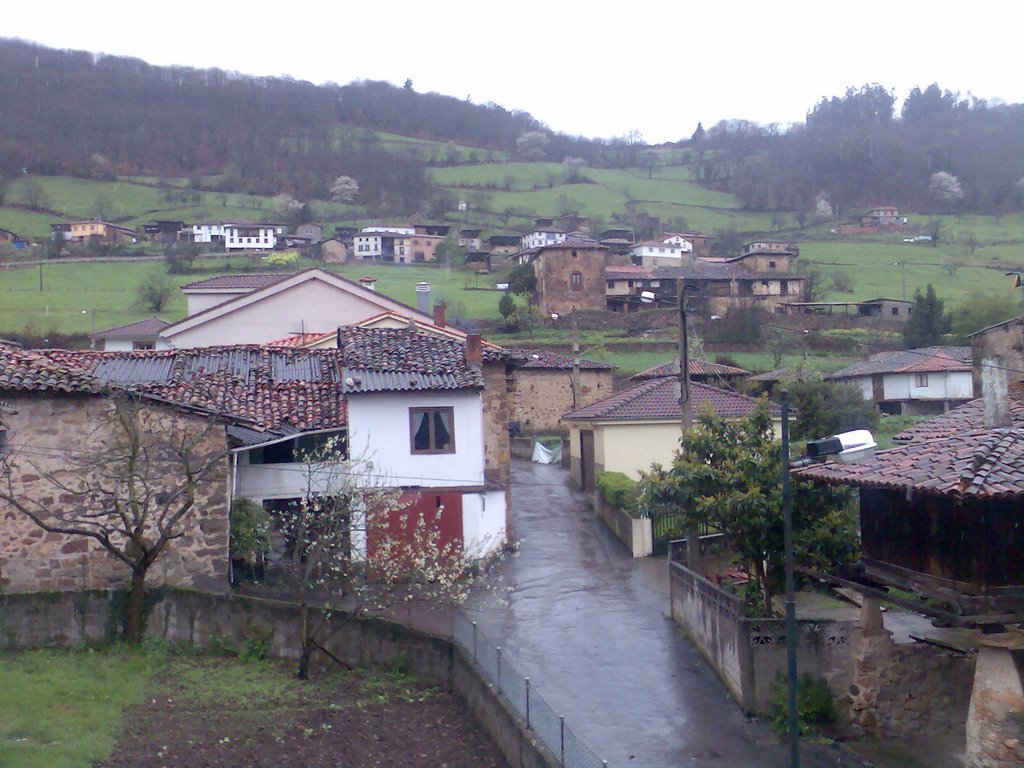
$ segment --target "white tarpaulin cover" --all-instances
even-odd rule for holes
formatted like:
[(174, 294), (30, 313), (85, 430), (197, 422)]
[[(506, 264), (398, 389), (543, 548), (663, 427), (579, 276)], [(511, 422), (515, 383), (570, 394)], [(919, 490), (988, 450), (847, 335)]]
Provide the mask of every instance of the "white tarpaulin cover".
[(562, 447), (560, 443), (555, 449), (549, 449), (539, 442), (535, 440), (532, 461), (537, 463), (548, 464), (561, 463), (562, 459)]

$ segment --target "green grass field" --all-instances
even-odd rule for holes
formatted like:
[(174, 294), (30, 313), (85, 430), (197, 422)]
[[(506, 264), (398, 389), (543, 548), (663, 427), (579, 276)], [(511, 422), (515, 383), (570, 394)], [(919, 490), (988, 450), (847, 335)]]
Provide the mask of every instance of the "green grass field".
[(72, 653), (50, 650), (0, 654), (0, 764), (0, 768), (86, 768), (106, 759), (121, 728), (121, 711), (139, 700), (146, 682), (162, 661), (151, 653), (115, 649), (97, 653), (88, 652)]
[[(827, 299), (839, 301), (862, 300), (880, 297), (899, 299), (903, 297), (903, 268), (900, 264), (905, 262), (906, 284), (906, 298), (911, 299), (915, 289), (924, 290), (928, 284), (934, 285), (937, 294), (950, 308), (964, 300), (973, 292), (1009, 292), (1014, 290), (1002, 271), (984, 267), (992, 250), (982, 247), (969, 259), (961, 246), (940, 243), (938, 247), (932, 248), (926, 244), (884, 243), (830, 243), (809, 242), (801, 244), (800, 256), (809, 260), (827, 277), (839, 271), (845, 273), (852, 282), (852, 291), (848, 293), (829, 292)], [(951, 275), (944, 265), (948, 258), (954, 258), (961, 266)]]
[[(40, 267), (29, 267), (0, 270), (0, 334), (90, 333), (95, 319), (95, 330), (102, 330), (138, 320), (153, 314), (135, 307), (138, 286), (149, 277), (163, 277), (180, 285), (196, 280), (246, 269), (262, 271), (258, 263), (246, 257), (216, 258), (195, 262), (203, 271), (190, 275), (168, 276), (162, 262), (134, 262), (127, 256), (123, 261), (111, 262), (43, 265), (42, 270), (42, 288), (40, 292)], [(344, 265), (332, 265), (327, 268), (354, 280), (366, 273), (378, 277), (377, 290), (415, 307), (415, 285), (423, 280), (432, 284), (432, 302), (447, 302), (451, 319), (498, 319), (497, 307), (501, 294), (492, 288), (500, 279), (497, 275), (477, 276), (462, 270), (447, 270), (437, 267), (353, 263)], [(160, 316), (171, 321), (185, 317), (186, 305), (184, 295), (178, 292)], [(303, 261), (298, 267), (322, 266), (319, 262)]]

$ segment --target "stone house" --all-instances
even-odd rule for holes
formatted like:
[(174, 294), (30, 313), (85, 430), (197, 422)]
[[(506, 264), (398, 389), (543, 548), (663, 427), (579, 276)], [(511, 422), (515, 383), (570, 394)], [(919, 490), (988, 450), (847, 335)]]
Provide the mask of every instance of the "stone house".
[(888, 205), (880, 205), (872, 208), (865, 212), (861, 219), (862, 226), (867, 227), (884, 228), (897, 226), (902, 223), (902, 219), (896, 206)]
[(605, 272), (606, 248), (593, 241), (567, 240), (559, 244), (540, 247), (531, 252), (529, 259), (532, 264), (537, 282), (538, 307), (544, 315), (570, 313), (574, 311), (592, 309), (604, 309), (606, 305)]
[[(12, 459), (12, 484), (41, 499), (39, 473), (29, 462), (61, 462), (68, 451), (82, 453), (97, 441), (97, 425), (108, 410), (112, 392), (130, 392), (155, 412), (149, 432), (176, 437), (198, 422), (223, 456), (202, 486), (197, 514), (188, 531), (158, 563), (160, 583), (221, 589), (228, 585), (229, 498), (248, 496), (272, 510), (306, 494), (305, 451), (335, 436), (352, 456), (372, 455), (376, 473), (402, 490), (414, 510), (443, 506), (442, 536), (455, 538), (467, 557), (483, 557), (506, 543), (510, 495), (507, 382), (515, 359), (507, 352), (484, 348), (479, 337), (450, 338), (408, 329), (344, 327), (335, 332), (338, 347), (323, 349), (241, 346), (124, 353), (0, 350), (0, 444)], [(0, 585), (13, 590), (105, 588), (122, 585), (122, 574), (108, 556), (86, 543), (47, 533), (0, 503)], [(57, 505), (75, 504), (75, 498), (59, 495)]]
[[(73, 486), (75, 479), (62, 476), (72, 461), (102, 454), (121, 437), (111, 422), (115, 404), (105, 383), (77, 366), (28, 351), (0, 348), (0, 455), (11, 470), (8, 487), (15, 495), (49, 505), (54, 514), (76, 504), (76, 498), (45, 479), (50, 476)], [(209, 415), (189, 405), (178, 406), (156, 397), (142, 397), (137, 421), (145, 434), (199, 435), (203, 452), (222, 457), (213, 470), (201, 478), (196, 496), (196, 513), (186, 518), (183, 537), (171, 543), (148, 576), (152, 586), (167, 585), (223, 590), (228, 586), (228, 537), (229, 479), (226, 433), (223, 428), (209, 430)], [(131, 579), (129, 570), (97, 543), (84, 537), (45, 532), (28, 518), (0, 503), (0, 590), (13, 592), (58, 591), (126, 587)], [(152, 474), (181, 472), (176, 462), (160, 460), (152, 465)], [(181, 478), (175, 474), (166, 480), (167, 489), (178, 487)]]
[(519, 423), (522, 432), (527, 435), (567, 433), (568, 427), (562, 420), (563, 414), (611, 395), (614, 389), (614, 365), (585, 359), (580, 359), (578, 393), (573, 387), (573, 360), (571, 356), (545, 350), (529, 349), (510, 349), (506, 350), (521, 361), (513, 370), (510, 393), (510, 420)]

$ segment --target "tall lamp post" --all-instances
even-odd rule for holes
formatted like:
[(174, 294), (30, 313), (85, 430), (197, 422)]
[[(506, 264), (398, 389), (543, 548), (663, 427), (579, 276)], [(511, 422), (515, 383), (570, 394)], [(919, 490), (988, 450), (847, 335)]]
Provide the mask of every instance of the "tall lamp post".
[[(785, 575), (785, 612), (787, 667), (787, 701), (790, 768), (799, 768), (799, 743), (797, 697), (797, 645), (795, 599), (792, 513), (792, 494), (790, 481), (789, 432), (788, 418), (789, 414), (788, 391), (784, 389), (780, 393), (781, 427), (781, 483), (784, 527)], [(796, 462), (798, 467), (833, 456), (845, 463), (853, 463), (870, 457), (877, 446), (870, 432), (866, 430), (856, 430), (827, 438), (807, 442), (807, 459)]]

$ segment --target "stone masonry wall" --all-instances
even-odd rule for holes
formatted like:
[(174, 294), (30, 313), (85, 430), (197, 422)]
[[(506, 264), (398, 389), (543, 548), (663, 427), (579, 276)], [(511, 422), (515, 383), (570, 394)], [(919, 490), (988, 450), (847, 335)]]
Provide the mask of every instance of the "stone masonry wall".
[[(111, 400), (97, 396), (52, 395), (12, 396), (9, 392), (3, 397), (11, 412), (4, 415), (12, 471), (11, 480), (14, 493), (43, 509), (76, 510), (83, 498), (67, 489), (75, 489), (82, 478), (75, 462), (111, 446), (114, 433), (110, 418), (113, 408)], [(124, 587), (130, 579), (129, 568), (87, 537), (45, 532), (12, 506), (0, 500), (0, 592), (50, 592)], [(217, 463), (213, 471), (200, 482), (194, 512), (188, 513), (182, 537), (172, 542), (149, 571), (148, 586), (175, 585), (224, 590), (228, 584), (228, 465), (226, 456)], [(208, 420), (163, 406), (146, 404), (138, 416), (144, 440), (155, 442), (186, 432), (204, 435), (198, 452), (208, 457), (226, 454), (226, 437), (222, 425), (207, 430)], [(162, 460), (152, 462), (153, 484), (170, 490), (181, 485), (180, 465)], [(46, 479), (56, 476), (68, 486), (63, 490)]]
[[(545, 316), (552, 313), (565, 314), (575, 311), (592, 309), (601, 310), (606, 309), (605, 252), (603, 248), (567, 247), (545, 248), (534, 262), (537, 281), (538, 303), (541, 311)], [(580, 272), (581, 282), (579, 288), (574, 290), (570, 284), (574, 272)]]
[(956, 730), (963, 734), (969, 706), (976, 657), (922, 644), (895, 644), (887, 631), (877, 634), (868, 634), (855, 641), (853, 677), (849, 689), (848, 707), (851, 723), (868, 731), (887, 735), (916, 734), (932, 731), (948, 732)]
[[(564, 433), (568, 430), (560, 417), (573, 409), (571, 371), (548, 369), (517, 369), (514, 375), (514, 389), (511, 419), (519, 421), (524, 434)], [(613, 394), (613, 372), (609, 370), (580, 369), (580, 401), (575, 407), (583, 407)]]

